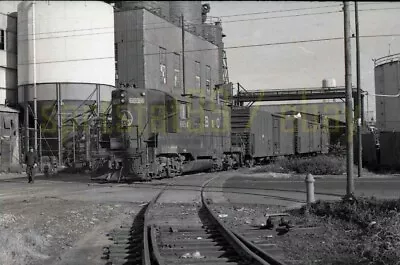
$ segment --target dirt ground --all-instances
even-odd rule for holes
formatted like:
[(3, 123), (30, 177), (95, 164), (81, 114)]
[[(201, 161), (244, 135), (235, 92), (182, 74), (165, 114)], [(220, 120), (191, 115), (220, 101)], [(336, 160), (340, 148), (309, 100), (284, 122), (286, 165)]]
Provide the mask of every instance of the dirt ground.
[(97, 203), (77, 201), (70, 201), (62, 199), (48, 197), (38, 199), (19, 201), (2, 202), (0, 218), (0, 239), (2, 243), (0, 247), (0, 264), (9, 265), (30, 264), (34, 265), (51, 264), (61, 259), (61, 254), (74, 246), (74, 244), (88, 232), (92, 230), (100, 224), (109, 222), (116, 217), (122, 220), (134, 216), (138, 206), (127, 203)]
[(25, 179), (0, 180), (0, 265), (64, 265), (68, 264), (79, 265), (94, 265), (106, 263), (100, 259), (102, 255), (102, 248), (109, 243), (107, 233), (124, 223), (130, 224), (145, 202), (151, 199), (157, 191), (157, 187), (149, 185), (145, 186), (140, 186), (121, 184), (90, 184), (84, 179), (80, 181), (70, 181), (67, 177), (66, 181), (57, 179), (47, 180), (36, 180), (34, 185), (27, 184)]

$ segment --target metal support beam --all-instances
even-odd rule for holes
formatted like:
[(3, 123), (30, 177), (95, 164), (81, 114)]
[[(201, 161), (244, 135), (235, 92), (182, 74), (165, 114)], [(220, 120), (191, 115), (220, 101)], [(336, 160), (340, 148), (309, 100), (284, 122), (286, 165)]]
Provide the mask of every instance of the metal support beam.
[(97, 149), (99, 152), (100, 148), (100, 139), (101, 141), (100, 133), (101, 129), (100, 118), (100, 106), (101, 108), (100, 99), (101, 98), (100, 91), (100, 85), (98, 84), (96, 84), (96, 99), (97, 119), (96, 123), (97, 141)]
[(75, 130), (75, 123), (73, 120), (72, 123), (73, 129), (72, 127), (73, 133), (73, 162), (75, 166), (76, 163), (76, 145)]
[(182, 38), (181, 36), (182, 40), (182, 79), (183, 95), (186, 95), (186, 84), (185, 67), (185, 35), (184, 20), (184, 16), (185, 15), (181, 14), (181, 18)]
[(354, 196), (353, 162), (353, 120), (352, 83), (351, 60), (351, 46), (350, 23), (350, 19), (349, 2), (344, 1), (344, 39), (345, 75), (346, 97), (346, 106), (345, 110), (346, 114), (346, 130), (347, 152), (347, 196)]
[[(25, 140), (25, 152), (27, 153), (29, 151), (30, 143), (29, 139), (30, 135), (29, 130), (29, 103), (27, 99), (27, 97), (25, 97), (26, 102), (25, 105)], [(27, 88), (25, 88), (25, 95), (27, 95)]]
[(36, 73), (36, 16), (36, 1), (32, 1), (32, 30), (33, 38), (32, 42), (33, 56), (33, 91), (34, 95), (33, 99), (34, 109), (34, 148), (36, 155), (38, 151), (38, 131), (37, 102), (37, 94)]
[(355, 14), (356, 36), (356, 58), (357, 80), (357, 103), (356, 107), (357, 121), (357, 140), (358, 150), (357, 154), (358, 174), (359, 179), (362, 175), (362, 136), (361, 132), (362, 128), (362, 117), (361, 119), (363, 108), (362, 110), (361, 95), (361, 88), (360, 57), (360, 41), (359, 24), (358, 7), (358, 3), (359, 2), (355, 1)]
[[(320, 88), (305, 89), (299, 88), (283, 89), (259, 91), (243, 91), (238, 87), (238, 93), (233, 97), (237, 105), (247, 102), (270, 101), (289, 101), (293, 100), (297, 101), (302, 100), (309, 100), (332, 99), (341, 99), (346, 97), (346, 89), (343, 87), (333, 88), (328, 90), (324, 90)], [(353, 93), (355, 99), (356, 97), (356, 90), (357, 89), (353, 88)]]
[(58, 159), (59, 165), (62, 165), (62, 122), (61, 110), (62, 104), (61, 94), (60, 85), (59, 83), (56, 84), (57, 104), (57, 120), (58, 138), (57, 136), (58, 144)]

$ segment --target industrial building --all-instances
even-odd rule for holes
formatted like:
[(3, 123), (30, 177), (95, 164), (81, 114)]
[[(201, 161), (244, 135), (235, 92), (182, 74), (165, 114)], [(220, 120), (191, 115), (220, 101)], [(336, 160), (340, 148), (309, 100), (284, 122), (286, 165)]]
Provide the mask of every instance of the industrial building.
[[(222, 28), (219, 23), (206, 23), (206, 12), (199, 1), (140, 1), (125, 1), (116, 3), (115, 22), (115, 36), (117, 83), (122, 84), (127, 84), (150, 89), (158, 89), (178, 95), (193, 94), (211, 97), (214, 92), (211, 88), (223, 82)], [(182, 22), (186, 31), (182, 31)]]
[(104, 128), (106, 114), (110, 111), (111, 91), (117, 86), (134, 86), (149, 89), (160, 89), (179, 97), (185, 104), (200, 98), (214, 99), (218, 98), (215, 86), (226, 83), (227, 77), (226, 59), (222, 41), (223, 35), (220, 19), (206, 17), (211, 7), (198, 1), (1, 1), (0, 7), (0, 102), (6, 116), (14, 113), (18, 120), (11, 123), (21, 125), (16, 134), (21, 138), (18, 150), (22, 153), (30, 146), (34, 146), (42, 156), (57, 157), (60, 164), (88, 160), (93, 152), (100, 152), (101, 132)]

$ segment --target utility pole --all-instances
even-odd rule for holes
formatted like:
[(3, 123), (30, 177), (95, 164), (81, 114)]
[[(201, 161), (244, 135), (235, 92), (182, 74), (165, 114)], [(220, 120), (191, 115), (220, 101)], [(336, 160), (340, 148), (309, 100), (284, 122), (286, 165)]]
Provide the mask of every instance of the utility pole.
[(356, 37), (356, 54), (357, 88), (357, 106), (356, 110), (357, 116), (357, 134), (358, 142), (357, 140), (358, 148), (357, 160), (358, 166), (358, 177), (359, 179), (362, 175), (362, 132), (361, 134), (362, 126), (362, 118), (361, 120), (363, 110), (362, 105), (363, 107), (361, 96), (361, 84), (360, 61), (360, 49), (359, 28), (358, 3), (359, 2), (355, 1), (355, 15)]
[(353, 125), (352, 90), (352, 83), (351, 60), (351, 52), (350, 19), (349, 2), (344, 1), (344, 43), (345, 65), (345, 76), (346, 98), (346, 129), (347, 151), (347, 196), (352, 196), (354, 193), (353, 164)]
[(181, 18), (182, 36), (182, 66), (183, 84), (182, 83), (183, 91), (183, 95), (187, 96), (186, 95), (186, 91), (185, 74), (185, 35), (184, 20), (184, 16), (185, 15), (181, 14)]

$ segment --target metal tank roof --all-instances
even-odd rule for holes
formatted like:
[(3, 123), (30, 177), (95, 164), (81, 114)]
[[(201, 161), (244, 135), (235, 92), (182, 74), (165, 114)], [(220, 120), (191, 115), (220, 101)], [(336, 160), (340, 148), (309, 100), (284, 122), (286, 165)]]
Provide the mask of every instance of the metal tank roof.
[(375, 68), (376, 67), (384, 64), (389, 63), (400, 61), (400, 53), (396, 53), (398, 54), (387, 55), (377, 59), (373, 59), (374, 63)]

